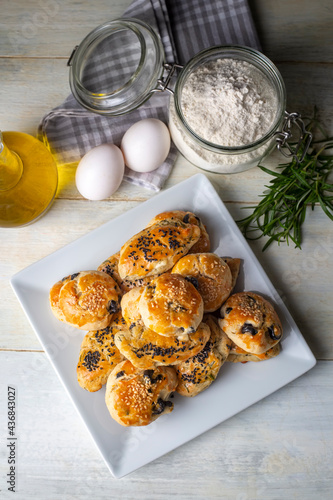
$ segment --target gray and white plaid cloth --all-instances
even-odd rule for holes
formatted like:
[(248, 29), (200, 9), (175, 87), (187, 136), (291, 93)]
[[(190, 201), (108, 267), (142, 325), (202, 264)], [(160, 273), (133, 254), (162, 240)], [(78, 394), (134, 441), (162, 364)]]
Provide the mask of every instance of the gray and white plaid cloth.
[[(123, 16), (137, 18), (148, 23), (160, 35), (164, 48), (166, 62), (184, 64), (199, 51), (214, 45), (236, 44), (260, 48), (258, 39), (248, 4), (246, 0), (134, 0)], [(139, 108), (123, 116), (109, 117), (96, 114), (85, 109), (71, 95), (59, 106), (46, 115), (39, 124), (38, 137), (50, 146), (59, 164), (78, 162), (83, 155), (93, 147), (105, 143), (120, 145), (121, 139), (127, 129), (135, 122), (148, 117), (158, 118), (167, 124), (168, 118), (168, 104), (169, 94), (165, 92), (155, 94)], [(168, 157), (158, 169), (149, 173), (138, 173), (125, 168), (124, 180), (156, 191), (160, 190), (171, 171), (177, 155), (176, 147), (172, 145)], [(103, 83), (98, 81), (99, 75), (105, 75), (110, 59), (105, 52), (93, 56), (91, 72), (95, 80), (91, 84), (98, 85)], [(123, 66), (130, 63), (129, 57), (118, 62)], [(117, 62), (113, 61), (113, 69)], [(89, 80), (89, 67), (87, 76)]]

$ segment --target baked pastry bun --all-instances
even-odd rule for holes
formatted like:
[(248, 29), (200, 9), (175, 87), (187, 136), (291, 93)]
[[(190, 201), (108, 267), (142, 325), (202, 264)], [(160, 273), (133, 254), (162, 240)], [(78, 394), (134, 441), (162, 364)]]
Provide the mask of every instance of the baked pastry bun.
[(161, 335), (172, 336), (182, 336), (195, 332), (202, 320), (203, 314), (203, 301), (201, 296), (192, 283), (187, 280), (178, 274), (165, 273), (158, 277), (145, 287), (141, 295), (139, 303), (139, 308), (142, 319), (146, 327)]
[(119, 251), (118, 253), (114, 254), (104, 261), (97, 269), (99, 271), (104, 272), (111, 276), (115, 280), (119, 287), (122, 293), (126, 293), (134, 287), (139, 286), (145, 286), (151, 281), (151, 277), (142, 278), (139, 280), (133, 281), (124, 279), (124, 280), (121, 279), (119, 273), (118, 268), (120, 253)]
[[(51, 289), (50, 288), (49, 299), (52, 311), (55, 317), (61, 321), (66, 321), (65, 317), (60, 307), (59, 302), (60, 291), (62, 287), (65, 283), (71, 279), (71, 276), (67, 276), (53, 285)], [(71, 275), (74, 276), (76, 275)]]
[(148, 227), (163, 220), (169, 219), (173, 220), (175, 219), (187, 223), (198, 225), (201, 231), (199, 239), (191, 248), (188, 253), (194, 253), (209, 252), (210, 248), (210, 239), (207, 231), (204, 225), (201, 220), (198, 216), (191, 212), (179, 210), (169, 211), (163, 212), (157, 215), (151, 220), (147, 226)]
[(261, 354), (267, 351), (273, 347), (281, 340), (282, 334), (282, 326), (278, 316), (272, 305), (268, 301), (258, 294), (251, 292), (242, 292), (231, 295), (221, 308), (221, 319), (219, 319), (219, 325), (233, 342), (247, 352), (254, 354)]
[(227, 360), (229, 353), (228, 343), (230, 340), (220, 328), (217, 322), (217, 319), (210, 315), (206, 315), (204, 318), (205, 323), (209, 326), (211, 333), (210, 337), (204, 347), (199, 353), (175, 366), (178, 379), (178, 385), (176, 391), (183, 396), (193, 397), (209, 387), (216, 378), (223, 363)]
[(120, 278), (118, 270), (119, 258), (119, 252), (112, 255), (98, 266), (97, 270), (105, 273), (112, 277), (119, 287), (122, 293), (125, 293), (130, 290), (133, 286)]
[(278, 343), (273, 347), (267, 351), (261, 354), (253, 354), (245, 351), (239, 347), (233, 342), (229, 339), (231, 349), (228, 357), (226, 361), (235, 363), (240, 362), (245, 363), (249, 361), (256, 362), (263, 361), (275, 357), (279, 354), (281, 350), (280, 343)]
[(114, 343), (114, 334), (121, 323), (121, 316), (118, 312), (110, 326), (100, 330), (88, 332), (84, 338), (81, 346), (79, 360), (77, 367), (77, 377), (80, 386), (90, 392), (94, 392), (100, 390), (102, 386), (106, 383), (108, 377), (115, 365), (116, 365), (125, 359)]
[(172, 269), (172, 273), (180, 274), (190, 280), (196, 287), (203, 299), (205, 313), (215, 311), (220, 308), (223, 302), (227, 299), (231, 292), (232, 288), (232, 273), (227, 263), (220, 257), (213, 253), (199, 253), (195, 254), (189, 254), (181, 258)]
[(135, 324), (130, 327), (122, 327), (115, 335), (115, 343), (121, 353), (135, 366), (139, 368), (146, 369), (163, 365), (174, 365), (193, 356), (202, 350), (210, 337), (210, 330), (208, 326), (202, 322), (194, 333), (188, 335), (182, 338), (162, 336), (140, 324)]
[(121, 302), (121, 308), (123, 317), (128, 327), (132, 328), (134, 325), (138, 324), (143, 325), (143, 323), (139, 307), (140, 299), (145, 287), (135, 287), (125, 294), (123, 296)]
[(173, 410), (173, 404), (169, 399), (170, 395), (175, 389), (177, 385), (177, 378), (173, 367), (159, 367), (149, 370), (142, 370), (135, 367), (127, 359), (116, 366), (111, 373), (107, 381), (105, 397), (106, 404), (112, 418), (120, 424), (124, 426), (144, 426), (149, 424), (155, 420), (161, 415), (169, 413)]
[(152, 276), (156, 276), (172, 268), (176, 261), (186, 254), (189, 250), (198, 240), (200, 236), (200, 230), (198, 226), (193, 224), (187, 224), (175, 219), (176, 220), (164, 220), (151, 226), (146, 228), (128, 240), (121, 248), (118, 269), (120, 278), (132, 281), (138, 280), (144, 277)]
[(107, 327), (110, 323), (115, 313), (119, 310), (121, 294), (118, 286), (114, 280), (108, 275), (102, 272), (96, 271), (85, 271), (74, 274), (55, 284), (50, 291), (50, 300), (51, 308), (57, 318), (77, 328), (85, 330), (97, 330)]

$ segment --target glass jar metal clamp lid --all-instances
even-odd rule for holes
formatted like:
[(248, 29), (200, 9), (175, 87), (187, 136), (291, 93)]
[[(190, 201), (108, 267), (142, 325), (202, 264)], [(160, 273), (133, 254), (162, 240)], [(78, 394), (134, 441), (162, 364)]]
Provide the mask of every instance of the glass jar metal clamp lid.
[[(298, 158), (298, 150), (303, 140), (309, 145), (312, 136), (305, 130), (299, 114), (286, 112), (286, 93), (283, 79), (274, 64), (265, 56), (256, 50), (240, 46), (218, 46), (203, 50), (195, 56), (183, 67), (179, 65), (166, 63), (163, 46), (160, 38), (150, 26), (138, 19), (117, 19), (99, 26), (86, 36), (79, 46), (75, 47), (68, 62), (70, 69), (70, 84), (73, 95), (80, 104), (89, 110), (103, 115), (114, 116), (125, 114), (139, 107), (156, 92), (168, 91), (171, 95), (169, 118), (169, 127), (172, 138), (179, 151), (190, 161), (201, 168), (220, 173), (231, 173), (243, 171), (253, 167), (276, 146), (287, 156)], [(183, 111), (182, 102), (183, 90), (189, 78), (197, 68), (222, 58), (236, 59), (253, 65), (270, 84), (277, 96), (277, 110), (272, 124), (262, 137), (252, 143), (234, 147), (214, 143), (202, 137), (188, 123)], [(300, 129), (298, 144), (295, 149), (288, 144), (294, 124)], [(169, 87), (173, 74), (180, 69), (174, 88)]]

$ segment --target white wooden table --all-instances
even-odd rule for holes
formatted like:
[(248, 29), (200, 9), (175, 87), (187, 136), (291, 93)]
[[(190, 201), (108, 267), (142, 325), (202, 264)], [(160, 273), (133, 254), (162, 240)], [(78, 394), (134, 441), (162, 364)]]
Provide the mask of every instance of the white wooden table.
[[(0, 498), (53, 500), (86, 499), (211, 499), (220, 498), (241, 500), (296, 499), (330, 499), (333, 491), (333, 437), (332, 433), (333, 337), (332, 288), (333, 225), (319, 208), (307, 214), (302, 251), (274, 244), (263, 254), (261, 240), (250, 244), (292, 314), (318, 361), (314, 369), (282, 389), (208, 432), (121, 480), (112, 477), (47, 359), (9, 285), (9, 279), (13, 274), (154, 195), (149, 191), (124, 183), (115, 195), (107, 201), (91, 202), (80, 198), (73, 181), (73, 170), (61, 173), (61, 188), (52, 209), (38, 222), (25, 228), (8, 230), (0, 229), (0, 380), (1, 388), (0, 411)], [(92, 29), (106, 20), (120, 16), (131, 0), (105, 0), (68, 2), (64, 0), (1, 0), (0, 85), (1, 129), (23, 131), (34, 135), (41, 117), (69, 94), (67, 59), (73, 47)], [(265, 53), (277, 64), (285, 80), (288, 96), (288, 109), (311, 115), (314, 104), (318, 107), (321, 120), (333, 133), (333, 5), (331, 0), (251, 0), (250, 3)], [(246, 173), (228, 177), (208, 174), (233, 217), (240, 218), (242, 206), (255, 204), (269, 177), (254, 168)], [(7, 388), (10, 384), (17, 387), (17, 481), (15, 494), (7, 490), (8, 457), (7, 436)], [(198, 169), (179, 156), (165, 189), (196, 173)], [(266, 164), (275, 167), (279, 159), (274, 153)]]

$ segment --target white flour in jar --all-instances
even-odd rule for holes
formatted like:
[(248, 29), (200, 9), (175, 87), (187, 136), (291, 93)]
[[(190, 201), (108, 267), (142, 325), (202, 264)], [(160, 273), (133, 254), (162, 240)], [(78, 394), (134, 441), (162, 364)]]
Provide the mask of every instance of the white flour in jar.
[(185, 119), (194, 132), (210, 142), (223, 146), (242, 146), (253, 142), (263, 137), (270, 128), (275, 118), (277, 107), (277, 96), (271, 84), (255, 66), (244, 61), (226, 58), (208, 62), (207, 64), (200, 66), (189, 76), (183, 88), (181, 106)]
[[(263, 137), (270, 129), (275, 121), (278, 107), (278, 97), (276, 91), (271, 83), (255, 65), (240, 60), (227, 58), (213, 60), (199, 66), (189, 75), (182, 89), (181, 102), (181, 107), (185, 120), (193, 131), (200, 137), (216, 145), (228, 147), (240, 147), (254, 142)], [(219, 165), (231, 166), (221, 170), (228, 172), (245, 170), (241, 164), (248, 163), (251, 167), (265, 152), (267, 146), (243, 154), (223, 155), (201, 148), (185, 135), (175, 115), (175, 109), (171, 104), (170, 113), (170, 130), (176, 144), (186, 157), (195, 164), (209, 170), (220, 171)]]

